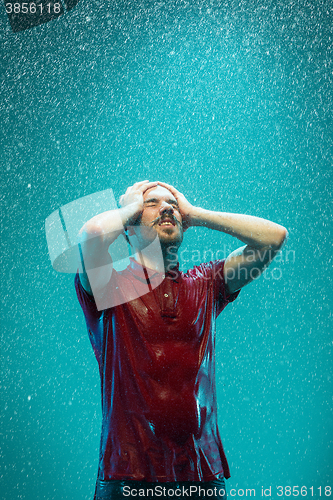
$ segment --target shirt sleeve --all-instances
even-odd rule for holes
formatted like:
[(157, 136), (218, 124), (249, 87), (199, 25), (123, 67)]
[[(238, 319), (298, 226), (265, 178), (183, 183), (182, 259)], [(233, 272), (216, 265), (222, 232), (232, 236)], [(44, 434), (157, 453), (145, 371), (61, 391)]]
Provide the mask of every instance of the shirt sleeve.
[(218, 261), (211, 262), (212, 270), (214, 281), (216, 288), (217, 312), (217, 317), (227, 305), (232, 302), (239, 296), (240, 290), (237, 291), (230, 294), (227, 291), (226, 285), (225, 283), (223, 270), (224, 268), (225, 260), (216, 260)]
[(78, 299), (84, 314), (88, 331), (90, 341), (92, 345), (97, 361), (100, 363), (101, 354), (103, 341), (103, 311), (98, 311), (95, 301), (94, 297), (85, 290), (82, 285), (79, 276), (78, 272), (75, 277), (75, 287)]

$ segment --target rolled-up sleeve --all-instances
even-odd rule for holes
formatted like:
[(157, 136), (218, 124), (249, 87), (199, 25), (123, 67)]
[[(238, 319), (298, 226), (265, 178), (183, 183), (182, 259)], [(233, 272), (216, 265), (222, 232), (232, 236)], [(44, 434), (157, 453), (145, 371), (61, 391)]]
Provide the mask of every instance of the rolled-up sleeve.
[(217, 317), (228, 304), (234, 301), (238, 297), (240, 290), (236, 291), (231, 294), (227, 294), (227, 290), (224, 277), (224, 271), (223, 273), (224, 268), (225, 260), (218, 260), (211, 263), (212, 267), (212, 271), (214, 282), (216, 287), (217, 309)]

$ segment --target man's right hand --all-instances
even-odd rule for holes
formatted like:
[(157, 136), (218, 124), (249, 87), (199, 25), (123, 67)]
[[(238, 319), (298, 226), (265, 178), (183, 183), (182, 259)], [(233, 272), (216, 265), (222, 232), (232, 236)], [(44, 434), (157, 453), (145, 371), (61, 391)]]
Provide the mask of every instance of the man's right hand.
[(144, 200), (143, 195), (147, 190), (157, 186), (158, 182), (149, 182), (148, 180), (144, 180), (136, 183), (132, 186), (128, 187), (124, 195), (121, 196), (119, 202), (121, 207), (123, 208), (131, 206), (131, 213), (134, 213), (129, 219), (125, 225), (134, 224), (142, 212), (144, 205)]

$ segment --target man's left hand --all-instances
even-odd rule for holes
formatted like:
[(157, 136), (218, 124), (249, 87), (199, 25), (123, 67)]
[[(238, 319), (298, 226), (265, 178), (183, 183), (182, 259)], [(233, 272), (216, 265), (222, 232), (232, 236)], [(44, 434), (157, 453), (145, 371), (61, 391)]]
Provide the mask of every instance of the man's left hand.
[(183, 227), (183, 231), (187, 230), (190, 227), (194, 225), (193, 222), (194, 222), (193, 218), (196, 207), (189, 203), (185, 196), (172, 186), (166, 183), (158, 181), (158, 185), (164, 187), (170, 191), (176, 199), (178, 204), (179, 210), (182, 217)]

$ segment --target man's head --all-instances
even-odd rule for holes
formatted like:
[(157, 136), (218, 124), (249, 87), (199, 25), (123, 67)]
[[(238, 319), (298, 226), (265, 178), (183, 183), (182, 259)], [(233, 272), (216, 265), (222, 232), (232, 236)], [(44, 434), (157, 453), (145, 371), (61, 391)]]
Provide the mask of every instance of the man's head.
[(155, 239), (157, 232), (162, 248), (172, 245), (179, 247), (183, 239), (183, 230), (182, 217), (180, 213), (177, 200), (169, 190), (161, 186), (156, 186), (146, 191), (143, 196), (144, 200), (144, 205), (142, 213), (136, 223), (140, 227), (135, 231), (138, 239), (142, 245), (146, 244)]

